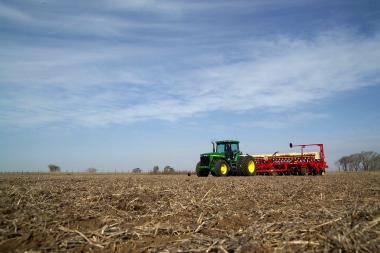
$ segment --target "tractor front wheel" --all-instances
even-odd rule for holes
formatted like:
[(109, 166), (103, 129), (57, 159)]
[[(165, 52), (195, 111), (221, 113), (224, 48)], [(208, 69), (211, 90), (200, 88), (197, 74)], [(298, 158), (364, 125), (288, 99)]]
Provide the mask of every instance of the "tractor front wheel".
[(215, 164), (215, 168), (214, 170), (215, 176), (219, 177), (223, 177), (228, 176), (229, 172), (229, 166), (227, 162), (223, 160), (218, 160)]
[(198, 177), (207, 177), (209, 174), (209, 170), (203, 170), (199, 168), (200, 164), (200, 162), (198, 162), (196, 166), (196, 173)]

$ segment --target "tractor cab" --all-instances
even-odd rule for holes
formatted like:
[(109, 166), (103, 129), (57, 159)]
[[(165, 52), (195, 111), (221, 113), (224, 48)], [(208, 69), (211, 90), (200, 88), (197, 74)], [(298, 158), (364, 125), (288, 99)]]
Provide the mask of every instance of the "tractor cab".
[(216, 144), (216, 149), (214, 152), (220, 153), (224, 153), (226, 159), (229, 160), (234, 159), (235, 156), (238, 152), (240, 155), (239, 145), (239, 141), (227, 140), (229, 141), (217, 141)]

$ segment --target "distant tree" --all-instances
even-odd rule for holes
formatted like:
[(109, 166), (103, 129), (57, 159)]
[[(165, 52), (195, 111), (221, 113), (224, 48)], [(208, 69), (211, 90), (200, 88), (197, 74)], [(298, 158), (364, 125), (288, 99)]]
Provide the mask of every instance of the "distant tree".
[(372, 156), (370, 162), (369, 161), (369, 166), (370, 170), (376, 171), (380, 171), (380, 155), (378, 152), (376, 155)]
[(50, 170), (50, 172), (60, 172), (61, 170), (59, 166), (53, 164), (49, 164), (51, 165), (48, 165), (48, 167)]
[(153, 171), (153, 173), (158, 173), (159, 169), (159, 166), (154, 166)]
[(164, 173), (173, 173), (174, 171), (174, 169), (172, 167), (168, 166), (167, 165), (164, 169)]
[(379, 164), (380, 154), (377, 153), (372, 151), (368, 151), (364, 152), (364, 151), (359, 154), (358, 153), (358, 158), (361, 164), (361, 167), (363, 171), (374, 171), (379, 169)]
[(349, 156), (349, 169), (350, 171), (354, 171), (357, 172), (362, 170), (361, 167), (360, 155), (358, 154), (353, 154)]
[(335, 162), (335, 164), (338, 168), (339, 171), (351, 171), (349, 172), (356, 171), (354, 172), (361, 171), (379, 171), (380, 169), (380, 154), (377, 153), (372, 151), (362, 151), (364, 152), (348, 155), (350, 156), (344, 156)]
[(140, 168), (135, 168), (131, 171), (134, 173), (141, 173), (142, 172)]
[(344, 166), (341, 160), (343, 158), (338, 159), (340, 160), (335, 161), (335, 165), (338, 169), (338, 171), (344, 171), (344, 167), (342, 166)]
[(91, 173), (96, 173), (97, 171), (97, 169), (92, 167), (90, 169), (89, 167), (86, 171), (86, 172)]

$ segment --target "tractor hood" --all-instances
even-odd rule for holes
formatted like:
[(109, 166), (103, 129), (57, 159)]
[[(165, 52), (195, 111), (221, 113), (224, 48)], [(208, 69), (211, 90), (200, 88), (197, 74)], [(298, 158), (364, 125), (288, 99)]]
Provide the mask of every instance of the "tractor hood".
[(224, 153), (216, 152), (210, 152), (208, 153), (204, 153), (200, 155), (202, 157), (207, 156), (211, 156), (215, 157), (216, 156), (221, 157), (225, 157), (225, 154)]

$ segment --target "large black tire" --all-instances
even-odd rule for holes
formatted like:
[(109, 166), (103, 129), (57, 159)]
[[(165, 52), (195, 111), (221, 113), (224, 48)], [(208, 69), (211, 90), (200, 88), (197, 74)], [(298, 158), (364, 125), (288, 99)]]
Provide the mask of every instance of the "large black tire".
[(256, 173), (256, 164), (254, 158), (251, 156), (246, 156), (244, 160), (242, 165), (241, 172), (243, 176), (254, 176)]
[(239, 156), (237, 163), (236, 175), (239, 176), (243, 176), (243, 165), (245, 158), (245, 156)]
[(198, 177), (207, 177), (209, 175), (209, 171), (207, 170), (202, 170), (199, 168), (200, 164), (200, 162), (198, 162), (196, 166), (196, 173)]
[(307, 169), (305, 168), (301, 168), (300, 174), (301, 176), (305, 176), (307, 173)]
[(219, 177), (223, 177), (228, 176), (230, 170), (230, 166), (229, 165), (226, 161), (222, 160), (218, 160), (215, 164), (215, 168), (214, 170), (215, 176)]

